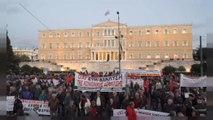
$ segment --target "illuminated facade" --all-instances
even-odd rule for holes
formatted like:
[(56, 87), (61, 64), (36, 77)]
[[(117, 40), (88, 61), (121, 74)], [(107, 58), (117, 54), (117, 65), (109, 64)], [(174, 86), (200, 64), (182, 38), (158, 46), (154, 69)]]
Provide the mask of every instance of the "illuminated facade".
[[(94, 25), (90, 28), (78, 29), (72, 29), (50, 30), (43, 30), (39, 31), (39, 39), (38, 46), (39, 44), (38, 56), (39, 60), (50, 61), (72, 68), (77, 69), (84, 67), (92, 66), (96, 64), (110, 64), (111, 68), (118, 66), (118, 41), (115, 37), (118, 33), (118, 23), (109, 20), (102, 23)], [(146, 62), (154, 62), (164, 60), (177, 59), (192, 60), (192, 25), (190, 24), (165, 25), (147, 26), (129, 26), (126, 24), (121, 23), (120, 26), (121, 34), (124, 36), (121, 38), (122, 50), (122, 67), (129, 66), (136, 62), (136, 66), (144, 67)], [(138, 65), (137, 61), (139, 62), (144, 65)], [(91, 63), (92, 65), (88, 65)]]

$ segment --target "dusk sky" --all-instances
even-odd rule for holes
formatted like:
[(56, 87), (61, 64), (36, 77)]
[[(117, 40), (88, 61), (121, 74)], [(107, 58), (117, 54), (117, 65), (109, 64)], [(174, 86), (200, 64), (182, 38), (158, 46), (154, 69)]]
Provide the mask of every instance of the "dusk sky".
[[(24, 9), (19, 5), (20, 3), (23, 5), (40, 20), (50, 29), (78, 28), (88, 28), (95, 24), (105, 21), (109, 19), (113, 21), (117, 21), (117, 16), (116, 12), (119, 11), (120, 13), (120, 19), (122, 23), (126, 23), (130, 26), (134, 26), (170, 24), (188, 24), (188, 23), (193, 25), (193, 46), (197, 48), (199, 38), (199, 34), (200, 35), (204, 36), (204, 41), (206, 33), (213, 33), (213, 28), (208, 26), (212, 26), (213, 14), (211, 14), (213, 1), (211, 0), (11, 0), (7, 2), (7, 27), (9, 34), (13, 47), (37, 47), (38, 37), (38, 31), (46, 28), (41, 24)], [(109, 10), (110, 14), (105, 17), (104, 13)]]

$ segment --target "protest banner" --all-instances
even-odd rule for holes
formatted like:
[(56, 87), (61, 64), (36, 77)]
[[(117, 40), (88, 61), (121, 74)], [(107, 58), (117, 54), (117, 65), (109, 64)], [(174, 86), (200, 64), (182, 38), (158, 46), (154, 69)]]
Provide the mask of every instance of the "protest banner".
[(117, 88), (121, 87), (119, 88), (125, 87), (126, 83), (125, 81), (126, 81), (123, 74), (119, 74), (105, 77), (94, 77), (83, 75), (81, 75), (77, 73), (75, 73), (75, 86), (79, 87), (92, 88), (100, 89), (101, 88)]
[[(154, 111), (141, 109), (135, 109), (136, 115), (139, 116), (148, 116), (163, 117), (168, 117), (169, 115), (169, 113), (161, 112)], [(118, 116), (116, 117), (121, 116), (126, 116), (126, 110), (124, 109), (114, 109), (113, 112), (113, 116)]]
[(182, 74), (181, 73), (180, 80), (180, 86), (183, 87), (207, 87), (207, 78), (206, 80), (207, 77), (206, 76), (202, 77), (198, 77), (194, 78), (188, 77)]
[(23, 106), (24, 111), (26, 112), (32, 110), (33, 110), (34, 106), (37, 105), (39, 106), (39, 108), (37, 112), (39, 115), (50, 115), (50, 109), (48, 105), (48, 102), (46, 101), (30, 100), (27, 100), (21, 99)]
[(6, 107), (7, 111), (13, 111), (14, 102), (15, 100), (15, 96), (6, 96), (6, 103), (7, 109)]
[(133, 85), (135, 85), (136, 83), (139, 84), (140, 86), (144, 86), (144, 80), (141, 78), (129, 78), (128, 76), (127, 81), (127, 85), (130, 85), (132, 81)]
[[(21, 99), (23, 106), (24, 113), (25, 112), (30, 112), (28, 111), (33, 110), (34, 106), (37, 105), (39, 106), (39, 108), (37, 112), (39, 115), (50, 115), (50, 110), (48, 105), (48, 101), (43, 101), (33, 100), (29, 100)], [(6, 97), (7, 101), (7, 111), (13, 111), (14, 102), (15, 100), (15, 96), (8, 96)]]
[(161, 76), (161, 71), (159, 70), (140, 70), (142, 69), (136, 70), (128, 69), (124, 69), (120, 72), (125, 73), (126, 73), (128, 77), (137, 76), (137, 77), (144, 76)]

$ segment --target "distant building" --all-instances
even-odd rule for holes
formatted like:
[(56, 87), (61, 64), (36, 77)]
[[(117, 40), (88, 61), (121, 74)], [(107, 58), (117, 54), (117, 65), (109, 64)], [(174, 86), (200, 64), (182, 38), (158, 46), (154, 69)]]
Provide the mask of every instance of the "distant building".
[[(118, 40), (114, 37), (118, 35), (118, 23), (109, 20), (102, 23), (96, 24), (89, 28), (70, 29), (52, 30), (39, 30), (38, 51), (38, 60), (50, 61), (55, 62), (66, 67), (79, 70), (86, 67), (88, 70), (103, 71), (111, 69), (118, 67)], [(191, 61), (193, 60), (192, 53), (192, 25), (190, 24), (159, 25), (153, 26), (129, 26), (126, 24), (120, 23), (120, 29), (123, 36), (121, 39), (122, 49), (122, 61), (121, 65), (122, 69), (133, 69), (144, 68), (157, 62), (164, 60), (172, 60), (170, 59), (178, 60)], [(101, 68), (94, 67), (97, 65), (103, 67)]]
[(38, 59), (38, 49), (36, 48), (13, 48), (13, 51), (15, 55), (20, 55), (18, 56), (24, 55), (28, 56), (30, 60), (35, 61), (39, 60)]

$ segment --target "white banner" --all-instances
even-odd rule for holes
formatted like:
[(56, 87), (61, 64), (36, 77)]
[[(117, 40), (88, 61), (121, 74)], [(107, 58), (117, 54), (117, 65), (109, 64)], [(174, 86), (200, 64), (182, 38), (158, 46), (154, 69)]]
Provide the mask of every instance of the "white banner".
[[(23, 106), (24, 112), (29, 112), (31, 109), (32, 111), (35, 105), (39, 105), (39, 110), (36, 112), (40, 115), (50, 115), (50, 110), (48, 106), (48, 102), (46, 101), (31, 100), (27, 100), (21, 99)], [(6, 97), (7, 101), (7, 111), (13, 111), (14, 102), (15, 100), (15, 96), (8, 96)]]
[(207, 80), (206, 78), (208, 77), (204, 76), (205, 77), (191, 78), (186, 76), (182, 74), (181, 73), (180, 80), (180, 86), (183, 87), (207, 87), (207, 82), (206, 84)]
[(33, 110), (33, 109), (35, 105), (39, 105), (39, 110), (36, 112), (40, 115), (50, 115), (50, 108), (48, 106), (48, 102), (46, 101), (30, 100), (26, 100), (22, 99), (21, 100), (23, 104), (23, 107), (24, 111), (28, 111)]
[(127, 73), (129, 77), (130, 76), (132, 75), (135, 76), (161, 76), (161, 71), (159, 70), (142, 70), (140, 69), (136, 70), (128, 69), (124, 69), (120, 72), (125, 73)]
[(79, 87), (92, 88), (100, 89), (101, 88), (117, 88), (121, 87), (119, 88), (125, 87), (126, 84), (125, 79), (123, 74), (114, 75), (105, 77), (94, 77), (83, 75), (81, 75), (77, 73), (75, 73), (75, 86)]
[[(169, 115), (169, 113), (161, 112), (154, 111), (141, 109), (135, 109), (136, 115), (139, 116), (148, 116), (163, 117), (168, 117)], [(113, 116), (118, 116), (116, 117), (121, 116), (126, 116), (126, 110), (122, 109), (114, 109), (113, 112)]]
[(6, 101), (7, 111), (13, 111), (14, 102), (15, 100), (15, 96), (6, 96)]
[(141, 86), (145, 85), (144, 84), (144, 80), (140, 78), (135, 78), (137, 79), (131, 78), (128, 77), (127, 80), (127, 84), (130, 85), (132, 81), (133, 85), (135, 85), (137, 83)]

